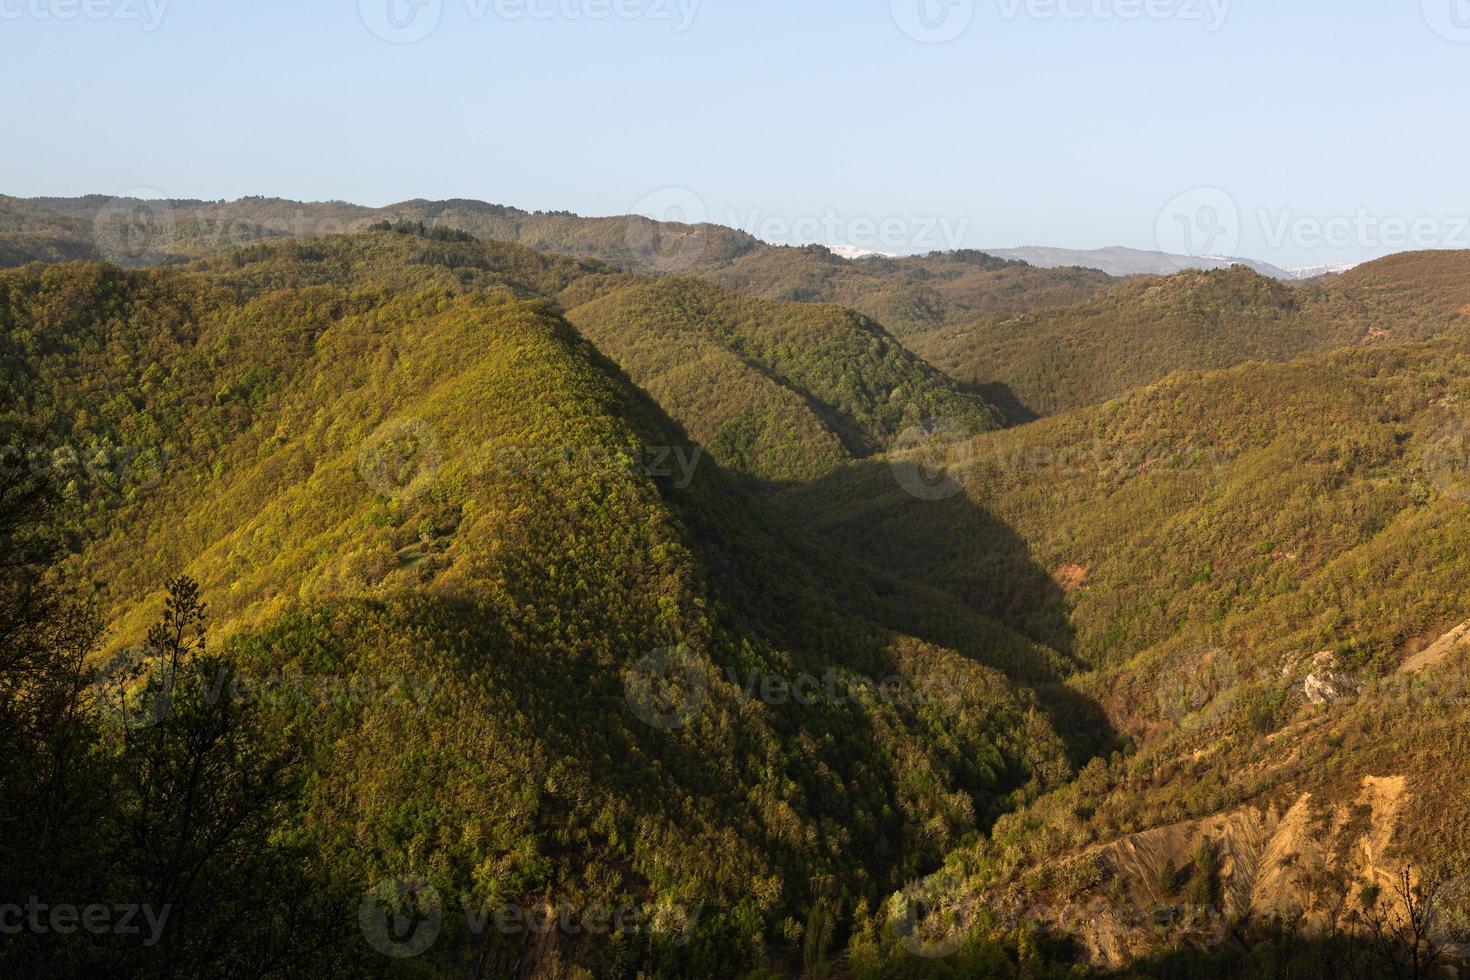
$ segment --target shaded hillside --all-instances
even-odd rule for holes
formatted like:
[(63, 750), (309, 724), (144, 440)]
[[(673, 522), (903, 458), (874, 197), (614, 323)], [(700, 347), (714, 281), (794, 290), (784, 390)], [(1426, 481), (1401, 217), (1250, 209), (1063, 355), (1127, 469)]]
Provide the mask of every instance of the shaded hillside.
[(375, 232), (320, 240), (274, 242), (199, 260), (190, 267), (210, 279), (253, 296), (279, 289), (331, 285), (343, 288), (397, 291), (433, 285), (458, 292), (500, 287), (572, 311), (572, 323), (659, 402), (718, 462), (762, 479), (787, 480), (819, 475), (843, 460), (865, 457), (889, 445), (904, 430), (933, 417), (953, 417), (981, 432), (998, 424), (993, 411), (903, 348), (877, 325), (855, 313), (833, 307), (760, 301), (690, 279), (652, 280), (596, 262), (582, 262), (505, 243), (430, 240), (415, 232)]
[[(361, 892), (404, 875), (475, 906), (640, 908), (650, 926), (614, 937), (477, 936), (460, 919), (419, 964), (431, 971), (726, 975), (783, 963), (808, 934), (825, 935), (857, 977), (1047, 974), (1130, 964), (1171, 977), (1170, 950), (1213, 946), (1264, 962), (1303, 932), (1346, 957), (1395, 906), (1398, 876), (1436, 894), (1463, 879), (1470, 842), (1462, 763), (1470, 624), (1470, 340), (1462, 334), (1465, 254), (1403, 256), (1295, 289), (1239, 269), (1126, 282), (1070, 308), (915, 338), (992, 338), (960, 360), (997, 369), (963, 376), (1055, 415), (999, 431), (990, 410), (862, 314), (827, 304), (763, 300), (697, 278), (654, 275), (465, 235), (415, 219), (394, 229), (201, 253), (184, 267), (130, 271), (99, 262), (33, 265), (0, 274), (0, 429), (30, 431), (24, 465), (56, 479), (68, 556), (55, 576), (90, 599), (109, 627), (100, 652), (129, 647), (159, 618), (164, 583), (183, 571), (201, 584), (212, 614), (212, 640), (260, 691), (264, 725), (299, 748), (307, 777), (279, 833)], [(873, 263), (877, 280), (946, 265), (953, 284), (1026, 272), (977, 254)], [(721, 464), (782, 486), (758, 499)]]
[(905, 430), (936, 417), (952, 418), (976, 431), (997, 427), (996, 414), (977, 397), (960, 392), (951, 381), (907, 351), (870, 319), (834, 306), (786, 304), (757, 300), (690, 279), (666, 279), (617, 291), (571, 311), (570, 321), (646, 390), (723, 464), (773, 481), (817, 477), (844, 460), (864, 457), (889, 446)]
[[(1425, 889), (1462, 880), (1470, 853), (1465, 793), (1455, 755), (1464, 750), (1465, 619), (1470, 619), (1470, 457), (1467, 453), (1470, 348), (1461, 337), (1429, 345), (1347, 351), (1286, 364), (1253, 364), (1211, 374), (1183, 373), (1110, 402), (1002, 432), (925, 448), (928, 465), (947, 469), (957, 494), (940, 502), (916, 499), (878, 466), (855, 465), (791, 498), (797, 518), (854, 556), (927, 583), (979, 610), (1010, 602), (1025, 608), (1034, 589), (1006, 590), (1018, 577), (993, 559), (993, 527), (964, 517), (955, 500), (977, 502), (1026, 544), (1031, 561), (1066, 588), (1073, 655), (1092, 670), (1076, 680), (1135, 747), (1089, 764), (1074, 784), (1001, 821), (985, 843), (956, 853), (923, 901), (983, 930), (984, 911), (1072, 934), (1093, 961), (1118, 966), (1175, 942), (1220, 943), (1228, 921), (1269, 936), (1273, 922), (1364, 935), (1372, 916), (1394, 913), (1389, 883), (1406, 868)], [(1218, 868), (1201, 870), (1200, 847), (1208, 841)], [(1181, 911), (1191, 900), (1212, 915), (1199, 922)], [(1159, 885), (1172, 866), (1178, 885)], [(1454, 914), (1470, 913), (1461, 894)]]
[[(98, 263), (35, 267), (0, 275), (3, 387), (57, 444), (33, 447), (32, 461), (62, 481), (74, 554), (66, 577), (91, 584), (113, 646), (132, 642), (157, 615), (162, 581), (181, 570), (200, 581), (224, 648), (310, 766), (304, 821), (292, 833), (365, 890), (396, 875), (418, 878), (471, 905), (644, 908), (651, 926), (630, 935), (528, 945), (523, 936), (470, 936), (452, 922), (426, 963), (448, 970), (467, 956), (506, 972), (532, 964), (605, 970), (629, 957), (664, 975), (725, 974), (754, 965), (764, 942), (788, 942), (816, 894), (851, 909), (933, 866), (944, 850), (1069, 771), (1063, 745), (1030, 692), (951, 648), (888, 631), (860, 611), (882, 607), (863, 573), (839, 570), (824, 552), (740, 493), (667, 417), (544, 303), (490, 288), (340, 286), (307, 254), (292, 275), (293, 244), (241, 262), (238, 283), (221, 273), (127, 272)], [(970, 618), (968, 643), (1045, 662), (1048, 653), (989, 620)], [(360, 256), (371, 264), (402, 244), (385, 236)], [(789, 693), (804, 677), (820, 680), (800, 698)], [(665, 470), (673, 450), (693, 468)], [(526, 281), (548, 273), (530, 260)]]

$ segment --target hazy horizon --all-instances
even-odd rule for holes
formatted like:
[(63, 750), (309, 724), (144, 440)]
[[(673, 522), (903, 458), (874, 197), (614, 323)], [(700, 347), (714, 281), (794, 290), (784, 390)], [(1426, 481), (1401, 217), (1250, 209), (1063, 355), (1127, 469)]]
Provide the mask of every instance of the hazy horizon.
[[(1088, 247), (1039, 242), (939, 245), (929, 248), (892, 249), (837, 240), (830, 236), (805, 234), (823, 229), (822, 218), (803, 218), (792, 224), (779, 216), (757, 214), (751, 227), (742, 226), (739, 215), (705, 215), (702, 222), (746, 232), (765, 244), (794, 247), (820, 244), (849, 259), (869, 256), (908, 257), (965, 249), (1038, 263), (1035, 252), (1078, 253), (1080, 265), (1102, 269), (1118, 276), (1132, 273), (1110, 269), (1107, 260), (1090, 266), (1079, 257), (1096, 252), (1099, 258), (1118, 251), (1165, 257), (1193, 257), (1203, 260), (1234, 260), (1262, 267), (1269, 266), (1286, 272), (1314, 274), (1344, 270), (1387, 256), (1420, 249), (1393, 249), (1364, 259), (1302, 264), (1281, 264), (1239, 252), (1224, 256), (1200, 250), (1170, 252), (1156, 246), (1140, 248), (1119, 243)], [(261, 195), (226, 198), (218, 197), (158, 198), (151, 188), (138, 188), (110, 200), (165, 200), (183, 202), (238, 204), (256, 198), (310, 206), (341, 204), (369, 209), (384, 209), (419, 201), (469, 200), (531, 213), (563, 212), (567, 209), (529, 209), (505, 201), (465, 198), (450, 199), (406, 198), (378, 204), (335, 198), (307, 200)], [(657, 209), (601, 214), (575, 214), (581, 218), (596, 219), (626, 217), (635, 213), (668, 221), (684, 221), (677, 206), (672, 213), (659, 214)], [(0, 196), (32, 201), (110, 198), (107, 194), (37, 195), (29, 198), (0, 192)], [(857, 219), (858, 238), (882, 236), (882, 226)], [(957, 240), (954, 227), (940, 220), (932, 224), (933, 233), (947, 240)], [(1171, 262), (1158, 270), (1163, 274), (1190, 266)], [(331, 234), (333, 228), (317, 231), (303, 225), (303, 230), (292, 234)]]
[(785, 0), (0, 0), (0, 79), (14, 92), (0, 164), (0, 878), (0, 977), (728, 980), (1174, 980), (1470, 977), (1470, 201), (1464, 199), (1470, 0)]
[(1416, 247), (1470, 247), (1470, 211), (1460, 187), (1470, 136), (1452, 125), (1470, 68), (1470, 31), (1458, 28), (1451, 0), (1351, 11), (1319, 0), (1284, 6), (1240, 0), (869, 0), (853, 9), (830, 0), (795, 7), (766, 0), (342, 0), (316, 10), (270, 1), (244, 11), (159, 0), (95, 0), (74, 10), (63, 0), (3, 0), (0, 78), (29, 97), (13, 109), (0, 186), (19, 197), (146, 192), (177, 198), (264, 196), (385, 204), (416, 197), (494, 200), (533, 210), (704, 218), (783, 243), (850, 245), (900, 253), (966, 247), (1128, 248), (1249, 257), (1283, 266), (1350, 263)]

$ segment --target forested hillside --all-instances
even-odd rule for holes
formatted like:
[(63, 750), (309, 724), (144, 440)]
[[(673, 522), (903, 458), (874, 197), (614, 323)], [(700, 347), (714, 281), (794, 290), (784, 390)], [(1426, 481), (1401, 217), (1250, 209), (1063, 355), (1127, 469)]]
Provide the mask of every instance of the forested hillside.
[[(427, 213), (338, 235), (202, 248), (152, 269), (95, 261), (34, 263), (0, 273), (0, 543), (5, 549), (0, 707), (13, 840), (47, 839), (42, 857), (7, 844), (5, 891), (66, 901), (65, 889), (174, 909), (157, 950), (120, 935), (99, 944), (27, 938), (0, 953), (17, 973), (213, 973), (241, 951), (266, 950), (264, 974), (634, 976), (1085, 976), (1116, 968), (1147, 976), (1411, 976), (1409, 963), (1447, 961), (1465, 923), (1470, 826), (1459, 771), (1470, 597), (1469, 257), (1458, 253), (1403, 255), (1316, 283), (1288, 287), (1241, 268), (1125, 282), (1068, 306), (1090, 277), (1045, 279), (978, 253), (847, 263), (853, 282), (817, 249), (787, 267), (814, 291), (780, 300), (781, 277), (756, 275), (774, 253), (739, 246), (708, 275), (675, 275), (474, 236)], [(900, 337), (857, 308), (920, 282), (944, 296), (930, 313), (979, 321)], [(422, 950), (367, 926), (363, 908), (435, 923)], [(541, 932), (487, 925), (486, 911), (511, 909), (553, 923)], [(82, 205), (59, 206), (52, 233), (45, 246), (60, 258)], [(299, 916), (243, 917), (238, 909), (288, 893)], [(627, 911), (626, 928), (580, 929), (588, 911)], [(592, 234), (568, 216), (526, 225)]]
[(1128, 281), (1066, 310), (1035, 312), (1012, 318), (993, 318), (904, 338), (912, 349), (957, 379), (974, 385), (1002, 404), (1011, 399), (1024, 410), (1039, 416), (1099, 402), (1161, 379), (1172, 371), (1222, 369), (1253, 360), (1277, 361), (1341, 348), (1428, 339), (1461, 328), (1466, 321), (1470, 261), (1463, 252), (1408, 253), (1367, 264), (1342, 275), (1298, 285), (1283, 284), (1239, 266), (1212, 272), (1185, 272), (1165, 278)]
[[(1033, 604), (1035, 593), (1009, 588), (1010, 577), (979, 557), (995, 553), (995, 521), (1026, 541), (1032, 559), (1067, 588), (1067, 630), (1037, 637), (1066, 647), (1086, 668), (1077, 687), (1098, 702), (1131, 748), (1091, 762), (1072, 785), (1002, 820), (985, 843), (953, 854), (944, 871), (913, 893), (942, 934), (1020, 917), (1072, 937), (1092, 961), (1119, 967), (1176, 944), (1207, 948), (1231, 935), (1263, 956), (1262, 976), (1296, 930), (1343, 942), (1301, 952), (1300, 968), (1353, 976), (1405, 975), (1390, 961), (1348, 943), (1403, 915), (1403, 889), (1438, 907), (1431, 943), (1440, 955), (1452, 935), (1464, 935), (1470, 827), (1455, 755), (1464, 750), (1465, 621), (1470, 618), (1470, 519), (1465, 407), (1470, 404), (1470, 347), (1460, 337), (1430, 344), (1348, 351), (1285, 365), (1253, 364), (1214, 374), (1183, 374), (1101, 405), (1001, 432), (927, 446), (931, 464), (947, 471), (956, 495), (924, 507), (869, 467), (852, 466), (792, 497), (798, 518), (854, 557), (927, 582), (976, 607)], [(966, 518), (982, 500), (991, 518)]]
[(418, 226), (399, 226), (395, 235), (378, 231), (305, 243), (275, 242), (205, 259), (190, 266), (210, 279), (253, 295), (280, 288), (327, 285), (384, 290), (419, 288), (430, 283), (458, 292), (497, 287), (550, 302), (655, 399), (719, 464), (773, 482), (819, 475), (843, 460), (867, 457), (891, 445), (904, 431), (934, 418), (953, 418), (979, 432), (999, 424), (996, 412), (905, 349), (876, 324), (848, 310), (833, 307), (759, 301), (695, 280), (673, 277), (655, 280), (594, 262), (579, 262), (510, 244), (437, 239)]
[(976, 432), (997, 427), (999, 419), (992, 409), (906, 350), (877, 324), (844, 308), (756, 300), (693, 280), (669, 278), (620, 290), (572, 310), (570, 321), (689, 429), (692, 436), (722, 464), (772, 480), (811, 479), (828, 471), (841, 461), (868, 457), (892, 445), (902, 433), (933, 418), (950, 418)]
[(842, 259), (819, 245), (806, 248), (761, 248), (750, 250), (714, 268), (690, 270), (721, 284), (761, 297), (806, 302), (838, 303), (865, 312), (901, 337), (940, 326), (966, 322), (981, 316), (1015, 315), (1036, 310), (1065, 308), (1100, 291), (1117, 281), (1098, 271), (1080, 268), (1043, 270), (1019, 262), (1002, 260), (971, 249), (900, 258), (868, 257), (855, 260)]
[(1087, 268), (1044, 270), (966, 250), (895, 259), (843, 260), (824, 247), (777, 247), (738, 230), (711, 223), (689, 225), (630, 216), (587, 218), (564, 212), (532, 212), (476, 201), (410, 201), (375, 209), (340, 202), (310, 203), (250, 197), (231, 202), (114, 200), (101, 197), (25, 200), (0, 196), (0, 267), (61, 258), (100, 258), (136, 267), (188, 260), (278, 238), (359, 233), (381, 222), (422, 224), (429, 229), (449, 230), (639, 272), (696, 276), (766, 299), (841, 304), (864, 312), (898, 335), (963, 322), (980, 315), (1008, 315), (1069, 306), (1117, 281)]
[[(395, 876), (424, 881), (457, 908), (639, 907), (652, 923), (636, 934), (530, 947), (528, 937), (478, 933), (452, 921), (427, 961), (446, 969), (465, 958), (611, 969), (630, 961), (677, 976), (755, 967), (766, 943), (795, 943), (814, 901), (842, 911), (877, 902), (996, 815), (1069, 773), (1068, 753), (1030, 689), (938, 642), (885, 629), (880, 574), (830, 565), (821, 551), (741, 493), (699, 447), (544, 303), (506, 286), (460, 289), (408, 267), (383, 286), (368, 269), (417, 239), (385, 233), (352, 245), (294, 246), (181, 271), (127, 272), (102, 264), (39, 265), (0, 276), (0, 323), (10, 417), (50, 434), (25, 462), (60, 485), (59, 523), (73, 551), (59, 571), (87, 588), (108, 627), (98, 655), (138, 642), (163, 612), (164, 584), (180, 573), (199, 583), (212, 642), (260, 699), (264, 728), (288, 732), (303, 759), (291, 837), (362, 893)], [(1052, 655), (993, 620), (971, 617), (969, 642), (1044, 665)], [(554, 288), (564, 280), (531, 257), (520, 270), (488, 273)], [(350, 285), (336, 285), (340, 247), (357, 250)], [(209, 868), (177, 902), (204, 902)], [(810, 696), (771, 696), (807, 678), (817, 681)]]

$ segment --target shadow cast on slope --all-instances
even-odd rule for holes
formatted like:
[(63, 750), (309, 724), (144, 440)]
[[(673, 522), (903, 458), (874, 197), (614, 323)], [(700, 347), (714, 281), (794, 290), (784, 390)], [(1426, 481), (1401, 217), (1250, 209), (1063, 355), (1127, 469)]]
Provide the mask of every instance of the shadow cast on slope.
[(886, 573), (909, 588), (948, 597), (972, 613), (981, 615), (1060, 655), (1062, 662), (1052, 675), (1069, 673), (1082, 666), (1074, 660), (1075, 635), (1066, 594), (1052, 574), (1035, 563), (1030, 546), (1016, 531), (961, 493), (942, 491), (938, 499), (929, 499), (910, 493), (887, 460), (873, 459), (856, 462), (804, 486), (783, 488), (773, 499), (784, 516), (845, 555)]
[(1040, 419), (1040, 414), (1022, 402), (1009, 385), (998, 381), (992, 382), (961, 384), (962, 390), (976, 395), (1000, 411), (1009, 425), (1021, 425)]
[(906, 492), (887, 461), (876, 459), (856, 462), (809, 484), (767, 488), (775, 510), (820, 543), (829, 575), (842, 571), (848, 583), (842, 594), (848, 607), (887, 628), (953, 649), (1033, 690), (1078, 764), (1113, 746), (1116, 735), (1098, 703), (1065, 684), (1067, 678), (1091, 666), (1077, 660), (1070, 602), (1056, 578), (1035, 561), (1030, 546), (1016, 531), (960, 492), (932, 501)]

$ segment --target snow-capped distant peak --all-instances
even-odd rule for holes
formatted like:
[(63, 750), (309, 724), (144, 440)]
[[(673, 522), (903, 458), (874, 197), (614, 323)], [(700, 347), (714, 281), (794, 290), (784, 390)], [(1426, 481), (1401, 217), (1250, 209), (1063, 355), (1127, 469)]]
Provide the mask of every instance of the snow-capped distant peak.
[(829, 247), (832, 253), (842, 258), (850, 260), (867, 257), (874, 257), (895, 258), (896, 254), (852, 245), (834, 245)]
[(1313, 266), (1288, 268), (1284, 270), (1294, 278), (1304, 280), (1326, 275), (1344, 273), (1363, 263), (1357, 262), (1326, 264)]

